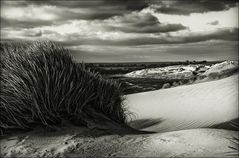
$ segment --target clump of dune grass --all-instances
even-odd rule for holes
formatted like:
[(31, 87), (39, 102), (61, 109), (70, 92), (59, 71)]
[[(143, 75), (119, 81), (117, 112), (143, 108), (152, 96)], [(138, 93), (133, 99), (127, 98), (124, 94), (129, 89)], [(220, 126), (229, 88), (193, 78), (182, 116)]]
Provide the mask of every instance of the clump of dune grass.
[[(230, 155), (231, 156), (237, 156), (238, 158), (239, 154), (239, 138), (235, 137), (231, 138), (233, 139), (229, 139), (232, 143), (234, 145), (228, 147), (234, 151), (235, 152)], [(232, 120), (231, 125), (237, 129), (238, 132), (239, 128), (239, 125), (238, 120), (237, 118), (237, 122), (233, 122)]]
[[(231, 142), (231, 145), (227, 147), (231, 149), (231, 151), (224, 153), (224, 156), (227, 157), (238, 157), (239, 155), (239, 138), (234, 136), (230, 138), (226, 138)], [(234, 127), (238, 133), (239, 127), (238, 118), (233, 121), (230, 121), (230, 125)]]
[(231, 143), (231, 145), (227, 147), (231, 149), (232, 150), (226, 153), (225, 154), (226, 157), (238, 157), (239, 155), (239, 138), (237, 137), (231, 137), (233, 138), (228, 138), (228, 139)]
[(18, 43), (1, 43), (0, 47), (1, 59), (0, 65), (1, 69), (1, 73), (0, 80), (1, 84), (0, 99), (0, 127), (2, 132), (11, 129), (29, 129), (34, 128), (35, 125), (41, 125), (51, 127), (60, 124), (65, 120), (70, 121), (74, 120), (80, 124), (84, 124), (84, 117), (87, 116), (91, 117), (89, 111), (93, 110), (104, 115), (111, 120), (120, 124), (125, 124), (126, 120), (125, 108), (122, 103), (122, 89), (120, 84), (113, 80), (107, 80), (101, 77), (98, 73), (94, 73), (85, 68), (84, 64), (78, 64), (73, 62), (68, 50), (51, 42), (35, 42), (30, 44)]

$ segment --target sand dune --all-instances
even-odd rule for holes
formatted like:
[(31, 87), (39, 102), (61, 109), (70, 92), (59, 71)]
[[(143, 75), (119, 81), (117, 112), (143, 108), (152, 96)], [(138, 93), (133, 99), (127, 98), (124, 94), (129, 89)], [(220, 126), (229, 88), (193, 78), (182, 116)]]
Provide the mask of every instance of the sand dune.
[[(130, 112), (136, 113), (131, 126), (150, 131), (156, 131), (159, 133), (149, 134), (136, 134), (128, 133), (120, 134), (113, 131), (105, 131), (101, 129), (91, 129), (84, 127), (78, 127), (67, 124), (55, 131), (46, 131), (46, 129), (40, 128), (33, 131), (8, 135), (0, 138), (0, 156), (3, 157), (114, 157), (193, 157), (224, 157), (232, 155), (234, 156), (238, 155), (237, 151), (229, 147), (236, 147), (234, 143), (229, 139), (238, 138), (238, 132), (229, 130), (199, 128), (216, 124), (233, 119), (238, 116), (238, 102), (237, 98), (238, 92), (238, 74), (224, 79), (203, 83), (185, 86), (130, 95), (126, 96), (128, 105)], [(193, 129), (184, 130), (188, 128), (198, 128)]]
[[(131, 125), (136, 128), (140, 128), (148, 131), (152, 131), (161, 132), (193, 128), (206, 127), (225, 122), (234, 119), (238, 117), (238, 74), (230, 77), (219, 80), (189, 85), (182, 86), (173, 88), (154, 91), (135, 94), (127, 95), (125, 103), (128, 107), (130, 112), (134, 113), (134, 117), (132, 119)], [(154, 124), (147, 127), (141, 128), (136, 122), (139, 120), (145, 120), (153, 121)], [(156, 123), (158, 120), (158, 124)]]

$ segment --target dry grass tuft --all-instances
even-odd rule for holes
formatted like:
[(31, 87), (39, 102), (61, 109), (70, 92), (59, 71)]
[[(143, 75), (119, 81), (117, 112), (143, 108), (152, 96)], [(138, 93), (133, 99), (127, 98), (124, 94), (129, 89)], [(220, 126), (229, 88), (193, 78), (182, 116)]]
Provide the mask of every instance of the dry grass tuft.
[(113, 121), (124, 125), (126, 120), (125, 109), (122, 104), (122, 89), (120, 84), (113, 80), (107, 80), (102, 78), (98, 73), (94, 73), (85, 68), (84, 64), (78, 64), (74, 63), (67, 50), (50, 42), (36, 42), (31, 44), (1, 43), (0, 47), (1, 59), (0, 65), (1, 67), (1, 75), (0, 80), (1, 84), (0, 101), (0, 127), (2, 132), (11, 129), (32, 129), (37, 125), (41, 125), (50, 127), (61, 124), (62, 120), (84, 122), (84, 118), (81, 116), (90, 115), (87, 111), (91, 111), (88, 109), (93, 109), (103, 114)]

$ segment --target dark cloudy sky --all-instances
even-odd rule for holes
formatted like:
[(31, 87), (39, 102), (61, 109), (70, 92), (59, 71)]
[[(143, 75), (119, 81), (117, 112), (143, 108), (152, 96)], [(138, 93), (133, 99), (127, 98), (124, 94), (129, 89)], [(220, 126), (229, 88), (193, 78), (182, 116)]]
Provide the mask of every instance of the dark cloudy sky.
[(238, 60), (238, 4), (237, 0), (90, 0), (66, 1), (60, 0), (56, 1), (52, 0), (33, 1), (21, 0), (12, 1), (7, 0), (1, 1), (1, 40), (51, 40), (61, 44), (70, 49), (73, 55), (78, 61), (93, 62), (104, 62), (157, 61), (201, 60)]

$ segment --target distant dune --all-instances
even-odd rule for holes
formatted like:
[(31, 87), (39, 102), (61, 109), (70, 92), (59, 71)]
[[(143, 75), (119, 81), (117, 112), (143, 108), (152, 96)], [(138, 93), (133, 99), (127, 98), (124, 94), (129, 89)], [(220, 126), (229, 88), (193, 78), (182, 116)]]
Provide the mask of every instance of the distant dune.
[(152, 68), (139, 70), (128, 73), (124, 75), (125, 77), (142, 78), (147, 78), (166, 79), (185, 79), (198, 78), (202, 79), (206, 77), (214, 78), (214, 79), (218, 77), (219, 78), (222, 76), (226, 77), (239, 70), (238, 61), (225, 61), (220, 63), (219, 63), (211, 65), (212, 66), (202, 64), (198, 64), (180, 65), (169, 66), (157, 68)]

